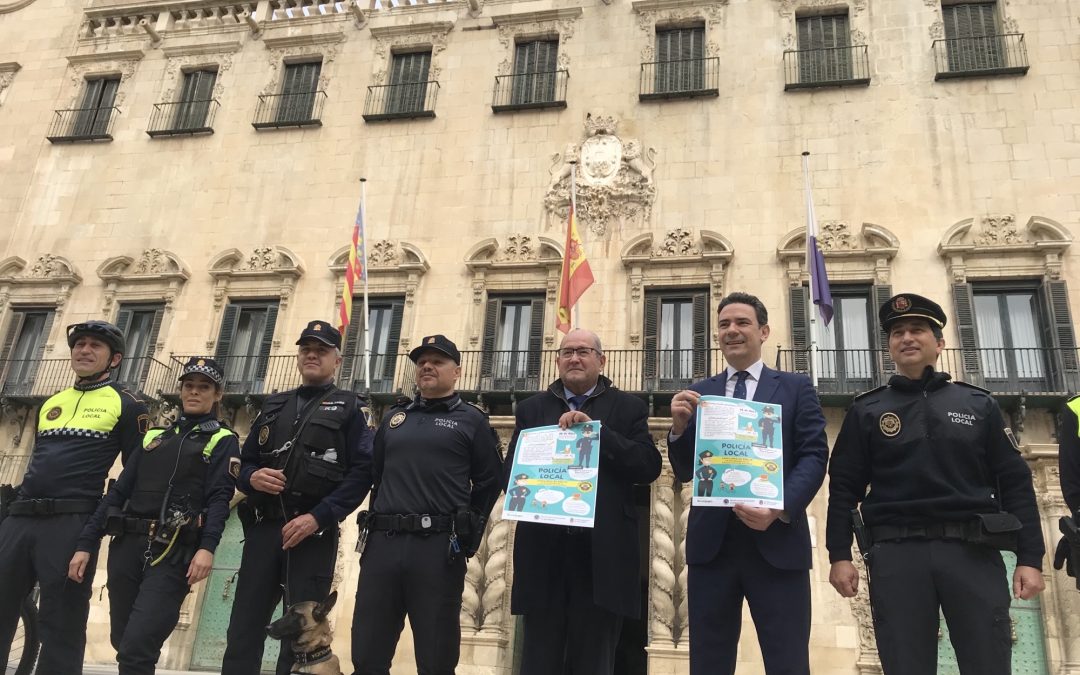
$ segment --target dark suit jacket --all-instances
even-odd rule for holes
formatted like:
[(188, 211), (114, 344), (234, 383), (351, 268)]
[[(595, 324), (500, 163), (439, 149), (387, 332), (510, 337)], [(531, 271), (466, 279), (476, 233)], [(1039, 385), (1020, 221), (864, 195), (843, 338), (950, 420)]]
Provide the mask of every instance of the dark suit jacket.
[[(602, 375), (595, 390), (580, 409), (592, 419), (601, 421), (599, 440), (599, 476), (594, 527), (591, 533), (593, 595), (595, 604), (623, 616), (637, 617), (640, 612), (640, 558), (637, 514), (633, 497), (633, 485), (649, 484), (659, 476), (663, 461), (648, 430), (648, 409), (644, 402), (611, 386), (610, 381)], [(514, 546), (514, 577), (511, 605), (513, 614), (526, 614), (546, 606), (552, 598), (547, 585), (549, 571), (558, 564), (553, 558), (562, 548), (556, 545), (563, 526), (518, 521)], [(510, 472), (518, 435), (522, 429), (556, 424), (560, 416), (569, 410), (561, 380), (556, 380), (549, 389), (517, 404), (515, 428), (505, 466)]]
[[(790, 570), (810, 569), (811, 565), (810, 539), (805, 510), (822, 484), (826, 470), (828, 451), (824, 417), (816, 392), (806, 375), (782, 372), (764, 366), (753, 400), (781, 404), (784, 466), (785, 511), (790, 518), (790, 524), (777, 520), (764, 532), (752, 532), (763, 557), (776, 568)], [(685, 555), (689, 564), (705, 564), (720, 556), (726, 528), (732, 515), (731, 508), (693, 506), (690, 511)], [(668, 452), (671, 465), (680, 481), (690, 481), (696, 468), (694, 445), (695, 418), (691, 418), (686, 432), (670, 445)], [(726, 396), (726, 370), (721, 374), (693, 384), (690, 389), (706, 395)]]

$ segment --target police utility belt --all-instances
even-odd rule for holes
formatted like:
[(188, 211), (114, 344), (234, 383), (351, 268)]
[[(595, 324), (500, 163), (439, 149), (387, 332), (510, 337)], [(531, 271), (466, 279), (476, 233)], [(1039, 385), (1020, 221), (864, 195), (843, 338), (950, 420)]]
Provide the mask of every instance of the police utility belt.
[[(106, 521), (106, 534), (113, 536), (121, 536), (125, 534), (136, 534), (152, 537), (159, 533), (160, 526), (158, 520), (115, 514), (110, 514)], [(181, 527), (177, 539), (177, 543), (188, 545), (199, 543), (202, 526), (202, 519), (201, 514), (197, 522)]]
[(6, 508), (6, 515), (17, 516), (46, 516), (66, 514), (87, 514), (95, 511), (99, 503), (99, 499), (28, 499), (22, 498), (11, 502)]
[(1001, 550), (1016, 551), (1018, 546), (1017, 535), (1022, 526), (1018, 518), (1011, 513), (1000, 513), (978, 514), (973, 520), (966, 522), (955, 522), (933, 523), (925, 525), (886, 525), (870, 526), (868, 530), (873, 543), (914, 539), (929, 540), (939, 539), (964, 541), (970, 543), (986, 545)]
[(467, 514), (451, 515), (409, 514), (376, 514), (368, 513), (363, 519), (359, 519), (361, 526), (365, 526), (372, 531), (380, 531), (410, 533), (436, 533), (456, 531), (460, 534), (466, 534), (469, 530)]

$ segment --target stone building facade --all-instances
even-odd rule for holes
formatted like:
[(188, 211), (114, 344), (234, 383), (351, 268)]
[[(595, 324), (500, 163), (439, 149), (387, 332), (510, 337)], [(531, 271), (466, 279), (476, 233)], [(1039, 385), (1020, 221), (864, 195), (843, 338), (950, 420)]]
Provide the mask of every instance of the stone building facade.
[[(101, 316), (123, 324), (134, 352), (119, 377), (148, 398), (161, 421), (175, 414), (175, 368), (187, 354), (217, 354), (229, 362), (228, 417), (243, 433), (264, 394), (296, 384), (291, 342), (307, 320), (335, 316), (351, 228), (365, 177), (370, 309), (366, 316), (377, 354), (366, 381), (353, 328), (341, 381), (372, 393), (380, 408), (410, 387), (406, 352), (422, 334), (446, 333), (466, 352), (461, 389), (490, 410), (505, 442), (512, 427), (512, 404), (553, 379), (557, 287), (573, 173), (578, 217), (596, 283), (580, 302), (580, 324), (600, 333), (615, 384), (649, 401), (657, 443), (663, 448), (669, 397), (686, 383), (722, 367), (712, 312), (725, 292), (748, 289), (772, 309), (766, 362), (787, 370), (817, 370), (832, 439), (854, 394), (883, 382), (890, 369), (872, 315), (878, 301), (901, 289), (938, 298), (950, 313), (941, 368), (995, 391), (1034, 471), (1047, 541), (1056, 542), (1056, 518), (1064, 512), (1056, 471), (1055, 411), (1080, 378), (1072, 315), (1080, 309), (1080, 274), (1072, 245), (1080, 211), (1080, 43), (1074, 5), (1038, 0), (961, 3), (943, 0), (0, 0), (0, 333), (3, 364), (0, 480), (16, 482), (32, 450), (36, 405), (69, 382), (63, 326)], [(681, 551), (690, 494), (667, 469), (642, 499), (644, 617), (627, 642), (647, 649), (626, 671), (663, 675), (687, 672), (686, 572)], [(513, 526), (497, 516), (484, 546), (469, 567), (462, 612), (462, 674), (513, 674), (517, 625), (509, 610)], [(809, 509), (815, 535), (812, 650), (815, 674), (878, 673), (866, 597), (843, 601), (827, 583), (823, 492)], [(1080, 596), (1066, 577), (1047, 569), (1047, 593), (1016, 612), (1016, 651), (1031, 673), (1080, 673)], [(161, 661), (166, 667), (212, 668), (224, 631), (238, 542), (217, 558), (215, 574), (191, 595)], [(808, 151), (822, 242), (839, 314), (830, 331), (807, 323), (802, 152)], [(347, 520), (338, 569), (337, 652), (345, 661), (356, 576), (355, 525)], [(107, 597), (92, 606), (88, 661), (109, 662)], [(762, 672), (752, 627), (747, 621), (740, 672)], [(393, 672), (411, 672), (410, 638), (404, 636)]]

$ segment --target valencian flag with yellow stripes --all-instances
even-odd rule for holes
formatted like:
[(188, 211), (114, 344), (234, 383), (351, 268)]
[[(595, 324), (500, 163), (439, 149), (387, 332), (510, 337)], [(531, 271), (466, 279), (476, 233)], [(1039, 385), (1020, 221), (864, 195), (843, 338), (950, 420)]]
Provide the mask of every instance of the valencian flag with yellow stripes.
[(577, 226), (574, 201), (572, 197), (570, 204), (565, 250), (560, 280), (556, 326), (559, 331), (567, 334), (571, 329), (571, 310), (581, 296), (595, 281), (587, 260)]
[(367, 276), (367, 263), (364, 224), (364, 201), (362, 197), (355, 221), (348, 253), (348, 259), (346, 265), (340, 307), (338, 329), (342, 333), (343, 338), (350, 324), (355, 285), (357, 281), (361, 281), (364, 285), (366, 292)]

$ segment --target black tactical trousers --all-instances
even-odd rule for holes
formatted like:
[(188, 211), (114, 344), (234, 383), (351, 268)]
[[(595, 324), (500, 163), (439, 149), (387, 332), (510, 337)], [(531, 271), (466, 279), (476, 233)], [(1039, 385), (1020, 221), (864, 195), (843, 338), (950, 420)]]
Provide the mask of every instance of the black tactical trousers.
[(398, 533), (390, 536), (384, 530), (371, 533), (362, 557), (352, 624), (352, 657), (356, 675), (389, 675), (392, 660), (407, 614), (412, 631), (418, 675), (454, 675), (460, 653), (460, 612), (467, 560), (461, 552), (453, 562), (448, 561), (448, 532), (428, 535)]
[(962, 675), (1008, 675), (1011, 671), (1010, 584), (1000, 553), (990, 547), (952, 540), (907, 540), (875, 543), (870, 562), (871, 596), (879, 654), (885, 675), (934, 675), (937, 671), (939, 607), (944, 616)]
[(41, 649), (36, 672), (42, 675), (81, 675), (86, 638), (86, 625), (96, 563), (96, 555), (90, 559), (82, 584), (67, 579), (68, 565), (74, 554), (77, 538), (90, 514), (63, 514), (48, 516), (9, 516), (0, 523), (0, 663), (5, 665), (18, 621), (21, 604), (36, 582), (40, 585), (39, 627), (41, 639)]
[[(278, 517), (244, 525), (245, 539), (222, 667), (222, 675), (259, 675), (266, 634), (266, 627), (271, 621), (275, 609), (281, 602), (322, 601), (329, 595), (338, 545), (338, 529), (336, 525), (318, 534), (312, 535), (288, 551), (283, 551), (281, 530), (286, 521)], [(290, 643), (282, 642), (276, 671), (277, 675), (288, 675), (294, 662)], [(283, 586), (288, 583), (288, 598), (283, 597)]]
[[(151, 567), (145, 560), (147, 535), (126, 534), (113, 540), (109, 549), (107, 586), (110, 600), (111, 642), (116, 651), (120, 675), (153, 675), (162, 646), (177, 624), (181, 606), (189, 590), (186, 574), (193, 553), (190, 548), (175, 552), (156, 566)], [(159, 554), (161, 550), (155, 547), (154, 553)]]

